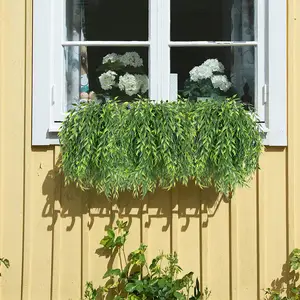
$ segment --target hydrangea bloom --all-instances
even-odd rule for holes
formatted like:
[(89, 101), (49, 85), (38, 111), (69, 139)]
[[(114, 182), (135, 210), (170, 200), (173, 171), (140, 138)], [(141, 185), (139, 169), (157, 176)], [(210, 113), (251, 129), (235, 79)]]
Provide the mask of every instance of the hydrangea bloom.
[(103, 59), (102, 63), (105, 64), (109, 62), (113, 63), (117, 61), (118, 59), (119, 61), (120, 56), (118, 54), (114, 53), (109, 53), (111, 54), (107, 54), (104, 58), (103, 56)]
[(223, 64), (216, 59), (207, 59), (203, 64), (203, 65), (209, 67), (212, 71), (213, 72), (225, 73), (224, 72), (225, 69)]
[(143, 75), (137, 74), (135, 75), (137, 82), (138, 80), (139, 85), (139, 89), (140, 89), (142, 94), (146, 93), (148, 91), (149, 87), (149, 82), (148, 77), (147, 75)]
[(119, 85), (118, 85), (120, 90), (125, 92), (127, 95), (132, 96), (138, 93), (140, 88), (140, 84), (136, 77), (137, 76), (127, 73), (124, 75), (119, 77)]
[(223, 91), (226, 92), (231, 86), (232, 85), (228, 80), (226, 75), (215, 75), (213, 76), (212, 76), (211, 80), (214, 88), (218, 88)]
[(208, 66), (202, 64), (201, 66), (197, 66), (195, 67), (189, 72), (191, 80), (196, 82), (202, 79), (206, 79), (211, 77), (213, 74), (212, 69)]
[(103, 90), (108, 90), (112, 89), (112, 88), (115, 84), (115, 79), (117, 75), (117, 73), (109, 70), (109, 71), (100, 75), (99, 78), (100, 83)]
[(119, 59), (123, 64), (125, 66), (139, 67), (143, 66), (143, 61), (142, 59), (137, 52), (126, 52), (125, 54), (119, 57)]

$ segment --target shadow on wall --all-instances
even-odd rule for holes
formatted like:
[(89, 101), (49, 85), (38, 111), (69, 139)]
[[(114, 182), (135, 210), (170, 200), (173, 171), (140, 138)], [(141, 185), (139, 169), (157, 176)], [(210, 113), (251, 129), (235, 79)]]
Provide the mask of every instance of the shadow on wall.
[(109, 201), (104, 195), (97, 194), (94, 190), (82, 191), (73, 184), (68, 186), (64, 185), (63, 175), (58, 172), (57, 165), (53, 170), (49, 171), (44, 181), (42, 188), (42, 193), (47, 196), (45, 205), (42, 212), (42, 217), (51, 219), (52, 223), (48, 227), (48, 232), (53, 230), (58, 217), (70, 219), (70, 223), (66, 228), (67, 231), (71, 231), (75, 224), (76, 220), (86, 214), (89, 215), (88, 229), (92, 228), (96, 218), (110, 217), (107, 226), (111, 227), (116, 219), (124, 217), (128, 218), (129, 228), (133, 218), (141, 218), (145, 219), (144, 225), (146, 228), (150, 227), (152, 219), (157, 218), (164, 218), (166, 222), (161, 231), (167, 231), (171, 225), (172, 217), (176, 214), (182, 221), (184, 218), (184, 223), (181, 227), (181, 231), (186, 231), (189, 226), (191, 218), (199, 218), (202, 227), (206, 227), (210, 218), (216, 214), (221, 202), (229, 203), (226, 198), (216, 193), (213, 188), (200, 189), (191, 181), (187, 187), (180, 185), (169, 191), (158, 189), (154, 194), (150, 193), (143, 199), (136, 199), (128, 192), (121, 193), (118, 200)]
[(266, 293), (265, 299), (270, 300), (275, 299), (282, 300), (291, 299), (291, 300), (295, 299), (299, 299), (299, 271), (293, 269), (290, 262), (293, 257), (293, 252), (289, 254), (288, 259), (282, 267), (281, 276), (273, 280), (268, 288), (265, 289), (265, 291), (269, 290), (272, 293)]

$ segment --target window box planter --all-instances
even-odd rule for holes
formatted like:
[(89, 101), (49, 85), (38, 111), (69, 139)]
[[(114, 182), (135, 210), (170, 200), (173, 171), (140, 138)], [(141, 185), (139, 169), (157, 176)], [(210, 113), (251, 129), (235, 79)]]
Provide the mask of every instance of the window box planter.
[(259, 126), (252, 114), (245, 110), (243, 104), (233, 99), (222, 101), (210, 100), (193, 103), (186, 101), (155, 103), (146, 100), (131, 103), (128, 110), (128, 103), (121, 103), (111, 102), (103, 105), (93, 102), (82, 104), (70, 113), (63, 123), (59, 134), (62, 146), (62, 162), (61, 167), (64, 174), (66, 183), (74, 182), (83, 189), (89, 189), (94, 188), (100, 193), (104, 192), (108, 197), (118, 197), (120, 191), (131, 190), (135, 196), (144, 195), (148, 192), (152, 192), (158, 187), (165, 189), (170, 189), (178, 182), (185, 184), (192, 180), (201, 187), (214, 186), (218, 192), (228, 195), (238, 186), (242, 186), (246, 184), (258, 166), (259, 156), (262, 150), (262, 138)]

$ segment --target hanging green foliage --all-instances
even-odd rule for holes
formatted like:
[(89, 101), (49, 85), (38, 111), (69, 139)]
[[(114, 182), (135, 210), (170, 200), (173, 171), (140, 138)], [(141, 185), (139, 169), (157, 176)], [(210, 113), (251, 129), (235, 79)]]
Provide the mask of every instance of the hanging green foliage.
[(238, 186), (244, 186), (252, 176), (258, 166), (259, 156), (262, 150), (262, 139), (258, 124), (254, 115), (245, 110), (244, 105), (233, 98), (221, 101), (211, 100), (193, 103), (182, 100), (175, 102), (165, 102), (156, 104), (148, 100), (143, 100), (132, 103), (121, 103), (111, 102), (104, 104), (93, 102), (82, 104), (71, 111), (63, 123), (59, 135), (61, 143), (62, 157), (62, 170), (64, 174), (66, 183), (74, 182), (83, 189), (95, 188), (99, 193), (105, 192), (106, 196), (116, 198), (121, 191), (130, 190), (136, 196), (152, 192), (158, 187), (165, 189), (169, 189), (177, 183), (187, 184), (189, 180), (193, 180), (201, 187), (214, 185), (217, 191), (228, 195)]

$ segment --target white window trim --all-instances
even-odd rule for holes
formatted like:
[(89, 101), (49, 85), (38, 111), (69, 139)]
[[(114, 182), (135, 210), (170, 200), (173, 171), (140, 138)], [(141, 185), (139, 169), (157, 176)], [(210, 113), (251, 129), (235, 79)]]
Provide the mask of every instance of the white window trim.
[(268, 80), (267, 84), (268, 88), (267, 92), (268, 96), (266, 106), (266, 126), (269, 130), (265, 141), (266, 145), (275, 146), (287, 146), (287, 5), (286, 0), (269, 0), (270, 4), (268, 18), (268, 47), (267, 51), (268, 55), (268, 64), (267, 68), (268, 74)]
[(63, 40), (64, 32), (64, 1), (58, 0), (33, 0), (33, 104), (32, 145), (42, 145), (59, 144), (57, 133), (61, 124), (53, 120), (61, 120), (65, 117), (62, 111), (63, 85), (64, 46), (77, 46), (81, 45), (90, 46), (145, 46), (150, 48), (149, 62), (150, 86), (150, 98), (159, 100), (173, 98), (171, 86), (175, 86), (176, 75), (170, 76), (170, 47), (183, 46), (187, 47), (191, 46), (195, 47), (211, 46), (215, 47), (224, 46), (255, 46), (257, 50), (256, 66), (258, 70), (256, 104), (259, 115), (267, 132), (265, 141), (265, 145), (278, 146), (287, 146), (287, 119), (286, 115), (287, 77), (286, 49), (287, 45), (287, 5), (286, 0), (257, 0), (258, 12), (256, 22), (259, 30), (255, 42), (229, 42), (225, 41), (209, 42), (204, 41), (198, 42), (176, 42), (170, 41), (170, 0), (150, 0), (149, 33), (149, 41), (118, 41), (94, 42), (88, 41), (76, 42)]

